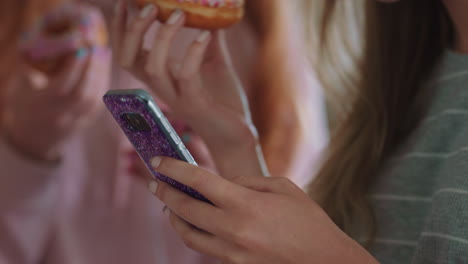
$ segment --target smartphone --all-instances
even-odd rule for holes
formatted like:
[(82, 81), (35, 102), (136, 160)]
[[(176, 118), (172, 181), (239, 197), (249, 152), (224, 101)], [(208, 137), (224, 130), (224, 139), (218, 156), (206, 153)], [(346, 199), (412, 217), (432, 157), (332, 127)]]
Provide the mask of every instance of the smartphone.
[(163, 113), (154, 101), (149, 93), (144, 90), (137, 89), (131, 90), (111, 90), (106, 93), (103, 98), (104, 103), (135, 149), (151, 173), (156, 179), (167, 183), (179, 190), (193, 197), (202, 201), (209, 202), (205, 197), (193, 189), (155, 171), (150, 164), (152, 158), (158, 156), (165, 156), (181, 160), (189, 163), (193, 165), (197, 164)]

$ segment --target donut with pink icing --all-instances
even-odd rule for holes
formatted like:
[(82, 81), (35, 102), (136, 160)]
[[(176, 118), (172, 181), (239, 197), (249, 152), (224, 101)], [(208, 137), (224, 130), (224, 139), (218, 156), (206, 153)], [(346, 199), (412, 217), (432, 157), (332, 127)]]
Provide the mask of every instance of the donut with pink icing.
[(100, 11), (95, 8), (83, 3), (71, 2), (58, 7), (47, 14), (34, 24), (27, 32), (23, 33), (20, 46), (22, 53), (28, 62), (29, 62), (38, 69), (46, 73), (53, 72), (59, 69), (64, 59), (69, 55), (74, 53), (83, 48), (96, 47), (104, 47), (108, 45), (108, 37), (104, 19)]
[(186, 16), (185, 26), (195, 28), (211, 30), (225, 28), (237, 23), (241, 20), (244, 14), (244, 0), (134, 0), (138, 6), (143, 7), (148, 4), (153, 3), (158, 7), (158, 20), (165, 22), (174, 11), (178, 9), (184, 12)]

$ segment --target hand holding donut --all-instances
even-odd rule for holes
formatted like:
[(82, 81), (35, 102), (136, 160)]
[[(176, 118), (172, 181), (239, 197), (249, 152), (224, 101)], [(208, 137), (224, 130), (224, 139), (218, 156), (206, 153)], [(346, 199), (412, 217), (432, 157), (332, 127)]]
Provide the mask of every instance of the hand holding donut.
[(23, 32), (20, 44), (24, 59), (34, 68), (46, 74), (53, 74), (57, 72), (62, 68), (67, 57), (82, 48), (96, 47), (103, 48), (107, 48), (108, 37), (104, 19), (99, 10), (84, 3), (74, 2), (63, 4), (58, 6), (32, 24), (28, 31)]
[(72, 2), (57, 7), (31, 25), (27, 32), (23, 32), (20, 45), (23, 56), (23, 60), (12, 83), (7, 86), (6, 93), (4, 123), (2, 129), (6, 134), (9, 143), (19, 152), (32, 159), (42, 161), (55, 161), (60, 159), (66, 140), (94, 117), (97, 109), (102, 105), (100, 98), (108, 88), (108, 84), (110, 72), (110, 51), (107, 46), (107, 33), (104, 22), (99, 10), (78, 2)]
[(63, 69), (51, 76), (47, 76), (28, 65), (18, 71), (19, 75), (15, 77), (11, 84), (7, 87), (4, 126), (2, 130), (6, 131), (8, 142), (19, 152), (28, 158), (43, 162), (54, 162), (60, 159), (66, 140), (74, 133), (78, 132), (83, 126), (91, 121), (102, 105), (100, 98), (108, 88), (110, 68), (110, 53), (108, 49), (91, 48), (87, 49), (81, 49), (74, 54), (68, 56), (65, 60)]
[(225, 28), (239, 22), (242, 18), (244, 14), (244, 0), (135, 0), (138, 6), (143, 7), (149, 4), (153, 4), (158, 7), (159, 11), (157, 17), (162, 22), (166, 22), (175, 10), (180, 10), (186, 14), (185, 23), (185, 27), (190, 27), (209, 30)]
[(249, 115), (244, 107), (246, 99), (238, 77), (234, 71), (227, 51), (223, 32), (201, 31), (186, 52), (185, 58), (181, 61), (172, 61), (169, 57), (169, 51), (173, 44), (175, 36), (185, 24), (186, 14), (180, 10), (174, 11), (165, 24), (161, 25), (156, 35), (152, 49), (148, 52), (142, 49), (143, 38), (160, 11), (156, 6), (150, 4), (143, 8), (140, 14), (132, 21), (128, 21), (128, 11), (123, 0), (116, 6), (116, 15), (113, 24), (113, 34), (114, 52), (121, 65), (151, 87), (158, 97), (170, 107), (176, 118), (185, 121), (195, 132), (201, 136), (208, 146), (220, 173), (227, 178), (234, 178), (241, 174), (242, 168), (228, 161), (234, 156), (257, 168), (259, 175), (265, 175), (265, 170), (258, 161), (257, 152), (259, 148), (257, 135), (251, 124)]

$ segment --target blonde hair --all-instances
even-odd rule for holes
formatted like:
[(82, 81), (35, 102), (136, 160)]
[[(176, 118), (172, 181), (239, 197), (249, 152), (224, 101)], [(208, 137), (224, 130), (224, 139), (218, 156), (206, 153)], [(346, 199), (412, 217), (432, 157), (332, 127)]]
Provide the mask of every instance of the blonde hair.
[(319, 17), (311, 31), (313, 39), (314, 51), (321, 55), (314, 57), (316, 69), (325, 88), (332, 94), (342, 94), (329, 102), (336, 102), (345, 107), (333, 107), (336, 124), (326, 156), (326, 161), (309, 190), (311, 197), (318, 202), (338, 226), (352, 236), (355, 230), (363, 230), (370, 244), (375, 236), (377, 228), (369, 196), (373, 183), (380, 171), (382, 164), (403, 141), (417, 124), (427, 101), (423, 89), (434, 70), (451, 39), (450, 22), (441, 1), (416, 0), (387, 4), (364, 0), (343, 1), (333, 0), (322, 0)]
[[(325, 89), (328, 108), (328, 114), (331, 129), (335, 128), (337, 123), (339, 123), (340, 114), (350, 107), (350, 104), (342, 104), (342, 101), (355, 95), (358, 80), (359, 68), (359, 63), (362, 53), (363, 38), (364, 8), (365, 0), (341, 1), (331, 1), (332, 3), (322, 0), (301, 0), (299, 6), (303, 12), (303, 16), (305, 19), (307, 41), (312, 48), (310, 54), (310, 58), (318, 72), (318, 76)], [(323, 26), (326, 19), (327, 26), (325, 31)]]

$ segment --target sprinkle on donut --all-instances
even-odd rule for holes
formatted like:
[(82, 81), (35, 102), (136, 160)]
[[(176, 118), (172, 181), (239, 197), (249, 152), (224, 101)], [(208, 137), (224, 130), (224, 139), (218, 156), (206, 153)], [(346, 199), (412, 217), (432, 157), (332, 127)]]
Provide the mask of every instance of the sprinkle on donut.
[(192, 2), (201, 4), (202, 6), (217, 7), (221, 7), (238, 8), (243, 6), (243, 0), (173, 0), (180, 3), (183, 2)]
[(176, 9), (184, 12), (185, 16), (185, 26), (195, 28), (212, 30), (225, 28), (233, 25), (239, 22), (242, 18), (244, 14), (244, 0), (134, 0), (139, 7), (143, 7), (148, 4), (155, 4), (159, 10), (157, 19), (164, 23)]

